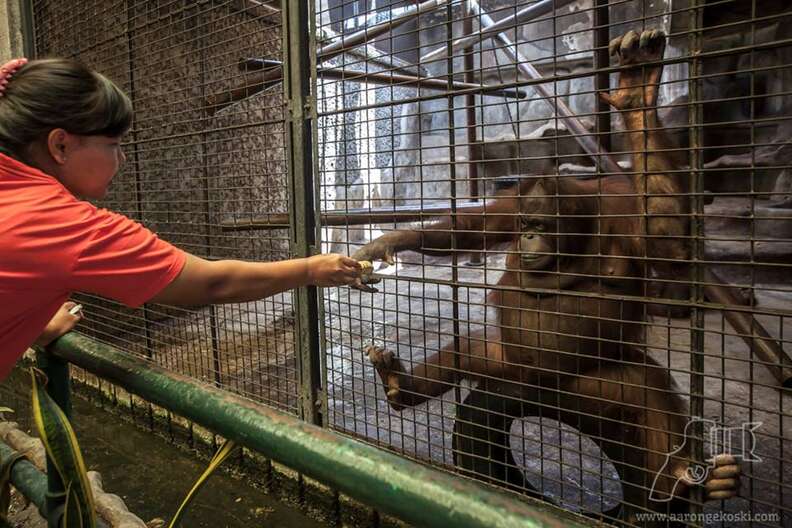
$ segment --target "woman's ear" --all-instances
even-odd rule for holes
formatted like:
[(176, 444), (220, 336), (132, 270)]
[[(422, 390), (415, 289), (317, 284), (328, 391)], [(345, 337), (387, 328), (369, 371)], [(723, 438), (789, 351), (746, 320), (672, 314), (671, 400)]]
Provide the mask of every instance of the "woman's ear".
[(57, 164), (62, 165), (67, 161), (69, 152), (74, 141), (74, 137), (63, 129), (58, 128), (50, 131), (47, 137), (47, 147), (50, 155)]

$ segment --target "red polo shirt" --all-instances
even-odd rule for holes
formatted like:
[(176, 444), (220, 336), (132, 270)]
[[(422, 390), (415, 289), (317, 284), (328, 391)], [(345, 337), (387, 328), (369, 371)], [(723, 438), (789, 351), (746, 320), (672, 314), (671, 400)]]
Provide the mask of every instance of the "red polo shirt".
[(100, 209), (75, 197), (53, 177), (0, 153), (0, 380), (6, 377), (17, 360), (38, 337), (52, 317), (73, 292), (88, 292), (111, 298), (135, 308), (153, 297), (179, 275), (186, 258), (185, 253), (159, 238), (146, 228), (122, 215)]

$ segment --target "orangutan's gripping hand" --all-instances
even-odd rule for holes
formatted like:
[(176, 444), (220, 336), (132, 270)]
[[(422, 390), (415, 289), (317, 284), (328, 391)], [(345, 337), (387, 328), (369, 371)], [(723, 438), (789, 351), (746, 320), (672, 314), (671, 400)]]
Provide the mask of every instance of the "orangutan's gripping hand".
[[(395, 264), (395, 256), (396, 252), (394, 244), (385, 235), (368, 243), (353, 254), (352, 258), (360, 262), (367, 262), (372, 263), (376, 261), (384, 262), (387, 266)], [(356, 289), (371, 293), (379, 291), (371, 285), (380, 282), (379, 278), (372, 276), (373, 266), (371, 267), (364, 267), (364, 271), (360, 278), (351, 286)]]

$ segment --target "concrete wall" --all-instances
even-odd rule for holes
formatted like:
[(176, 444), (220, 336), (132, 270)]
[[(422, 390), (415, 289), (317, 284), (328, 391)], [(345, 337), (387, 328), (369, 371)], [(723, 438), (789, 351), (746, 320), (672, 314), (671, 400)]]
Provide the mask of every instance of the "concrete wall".
[[(111, 78), (131, 97), (135, 111), (133, 128), (124, 141), (127, 163), (114, 180), (108, 195), (99, 205), (131, 217), (184, 250), (202, 257), (271, 261), (289, 257), (288, 231), (228, 232), (221, 228), (222, 221), (244, 222), (271, 212), (286, 213), (288, 206), (282, 89), (280, 84), (214, 113), (208, 112), (205, 97), (235, 88), (243, 80), (237, 64), (241, 57), (281, 58), (280, 18), (237, 9), (232, 2), (165, 2), (47, 0), (36, 4), (37, 49), (40, 55), (74, 57)], [(191, 311), (158, 306), (135, 310), (93, 298), (80, 298), (87, 311), (83, 331), (134, 352), (149, 353), (169, 368), (212, 380), (216, 373), (212, 354), (215, 349), (223, 376), (235, 376), (237, 356), (262, 358), (261, 363), (284, 361), (291, 339), (291, 299), (284, 294), (256, 303), (218, 307), (216, 317), (207, 309)], [(277, 342), (259, 340), (258, 331), (275, 320), (283, 321)], [(248, 361), (243, 368), (252, 371), (257, 367)]]
[(20, 5), (19, 0), (0, 0), (0, 62), (4, 62), (12, 58), (23, 56), (24, 52)]

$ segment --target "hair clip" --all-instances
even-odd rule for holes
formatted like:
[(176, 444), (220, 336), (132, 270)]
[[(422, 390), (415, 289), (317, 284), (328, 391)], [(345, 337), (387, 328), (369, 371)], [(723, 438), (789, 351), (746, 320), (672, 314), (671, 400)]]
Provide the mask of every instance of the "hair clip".
[(24, 58), (20, 58), (16, 59), (13, 59), (4, 64), (0, 69), (0, 97), (3, 96), (10, 80), (15, 72), (24, 65), (28, 63), (28, 59)]

